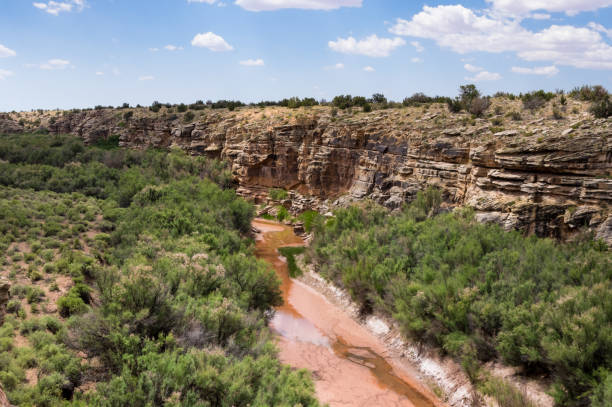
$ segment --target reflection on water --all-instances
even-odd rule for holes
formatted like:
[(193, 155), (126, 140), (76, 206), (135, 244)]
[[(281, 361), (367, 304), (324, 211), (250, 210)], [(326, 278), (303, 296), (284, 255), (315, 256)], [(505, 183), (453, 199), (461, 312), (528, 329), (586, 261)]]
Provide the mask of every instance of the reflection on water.
[(287, 339), (297, 341), (306, 342), (321, 346), (330, 347), (330, 340), (317, 328), (308, 320), (302, 317), (297, 317), (293, 314), (280, 310), (278, 310), (275, 315), (271, 325), (276, 333)]
[(307, 368), (315, 373), (317, 392), (320, 399), (331, 406), (406, 406), (425, 407), (442, 406), (430, 395), (425, 395), (423, 387), (412, 383), (405, 375), (399, 375), (387, 360), (369, 346), (362, 346), (374, 340), (364, 331), (346, 315), (315, 292), (292, 282), (289, 276), (286, 263), (276, 249), (285, 246), (303, 245), (303, 241), (293, 233), (292, 229), (283, 225), (262, 220), (254, 220), (253, 225), (262, 232), (257, 238), (256, 253), (258, 258), (266, 260), (273, 266), (281, 280), (284, 304), (278, 307), (270, 325), (272, 329), (280, 338), (281, 358), (286, 363), (302, 368)]

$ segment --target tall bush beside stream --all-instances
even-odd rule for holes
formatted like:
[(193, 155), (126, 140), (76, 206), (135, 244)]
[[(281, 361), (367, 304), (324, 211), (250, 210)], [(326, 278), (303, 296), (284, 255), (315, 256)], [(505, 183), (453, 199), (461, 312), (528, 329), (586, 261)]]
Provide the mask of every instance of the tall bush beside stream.
[(475, 381), (479, 376), (478, 362), (499, 358), (510, 364), (522, 366), (527, 374), (549, 374), (554, 382), (552, 392), (559, 405), (576, 406), (587, 405), (602, 394), (610, 394), (609, 373), (612, 369), (612, 256), (603, 243), (586, 239), (574, 243), (560, 244), (548, 239), (525, 237), (515, 231), (507, 232), (494, 225), (477, 224), (469, 210), (433, 216), (431, 190), (397, 215), (390, 215), (383, 209), (371, 203), (338, 210), (335, 218), (318, 227), (312, 247), (312, 255), (319, 265), (322, 274), (347, 288), (365, 313), (377, 310), (394, 316), (406, 336), (418, 342), (432, 344), (457, 357)]

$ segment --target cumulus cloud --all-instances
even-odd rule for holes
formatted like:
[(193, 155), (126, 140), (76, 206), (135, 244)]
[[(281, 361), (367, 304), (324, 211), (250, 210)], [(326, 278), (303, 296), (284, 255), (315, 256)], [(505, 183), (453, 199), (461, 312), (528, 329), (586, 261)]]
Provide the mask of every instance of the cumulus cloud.
[(544, 10), (550, 12), (564, 12), (568, 15), (572, 16), (584, 11), (593, 11), (602, 8), (612, 6), (612, 0), (557, 0), (553, 1), (549, 0), (487, 0), (488, 3), (491, 3), (493, 8), (500, 11), (515, 15), (524, 15), (537, 10)]
[(326, 66), (325, 69), (328, 70), (337, 70), (344, 69), (345, 65), (342, 63), (337, 63), (335, 64), (330, 66)]
[(1, 44), (0, 45), (0, 58), (5, 57), (9, 57), (16, 56), (16, 52), (13, 50)]
[(608, 29), (602, 25), (594, 22), (591, 22), (587, 24), (588, 27), (594, 30), (605, 34), (607, 37), (612, 38), (612, 29)]
[(500, 53), (505, 52), (514, 52), (522, 59), (528, 61), (548, 61), (558, 65), (567, 65), (581, 68), (612, 69), (612, 47), (603, 40), (600, 32), (592, 27), (577, 27), (569, 25), (553, 25), (540, 31), (531, 31), (521, 26), (521, 18), (503, 18), (494, 13), (477, 13), (460, 5), (443, 5), (435, 7), (424, 6), (422, 11), (414, 15), (410, 20), (400, 19), (389, 30), (394, 34), (435, 40), (439, 46), (449, 48), (457, 53), (480, 52)]
[(405, 45), (406, 42), (401, 38), (380, 38), (375, 34), (358, 41), (354, 37), (349, 37), (345, 39), (339, 38), (335, 41), (329, 41), (328, 46), (334, 51), (348, 54), (363, 55), (371, 57), (388, 57), (393, 50), (401, 46)]
[(478, 72), (483, 70), (483, 68), (476, 66), (472, 65), (468, 63), (464, 65), (464, 69), (465, 69), (470, 72)]
[(40, 65), (40, 69), (47, 70), (60, 70), (64, 69), (70, 65), (70, 63), (68, 60), (58, 59), (51, 59), (46, 62)]
[(247, 66), (264, 66), (264, 60), (260, 58), (258, 59), (250, 59), (244, 60), (239, 62), (240, 65)]
[(219, 52), (230, 51), (234, 49), (231, 45), (226, 42), (222, 37), (211, 32), (201, 33), (196, 35), (191, 42), (192, 46), (199, 47), (203, 47), (215, 52)]
[(0, 69), (0, 80), (4, 80), (10, 76), (14, 75), (13, 74), (13, 72), (8, 70), (2, 69)]
[(550, 14), (542, 13), (536, 13), (529, 15), (529, 19), (530, 18), (538, 20), (547, 20), (551, 18), (551, 16)]
[(556, 66), (552, 65), (553, 66), (545, 66), (529, 68), (523, 67), (511, 67), (512, 72), (522, 74), (540, 75), (547, 76), (553, 76), (557, 74), (559, 70)]
[(74, 10), (78, 11), (82, 11), (85, 6), (84, 0), (70, 0), (68, 1), (63, 1), (33, 2), (33, 6), (48, 13), (56, 16), (63, 12), (69, 12)]
[(369, 72), (374, 72), (375, 70), (374, 68), (370, 66), (367, 66), (363, 68), (364, 71)]
[(138, 77), (138, 80), (141, 81), (147, 81), (154, 80), (154, 76), (150, 75), (145, 75)]
[(410, 44), (414, 47), (417, 52), (423, 52), (425, 48), (419, 43), (421, 42), (415, 41), (411, 41)]
[(475, 76), (471, 77), (465, 77), (466, 80), (474, 82), (491, 81), (499, 80), (503, 78), (502, 77), (499, 73), (493, 73), (486, 71), (483, 70), (476, 74)]
[[(344, 7), (362, 7), (362, 0), (236, 0), (235, 4), (249, 11), (269, 11), (281, 9), (287, 9), (291, 8), (296, 9), (321, 10), (332, 10)], [(210, 0), (201, 0), (204, 1), (210, 3)]]

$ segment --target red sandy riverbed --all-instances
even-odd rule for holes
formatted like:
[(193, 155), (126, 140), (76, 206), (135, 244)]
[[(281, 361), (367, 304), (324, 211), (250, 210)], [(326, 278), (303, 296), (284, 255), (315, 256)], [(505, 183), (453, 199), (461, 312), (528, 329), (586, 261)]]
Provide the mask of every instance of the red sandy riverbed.
[(406, 369), (388, 358), (386, 348), (382, 342), (348, 315), (345, 311), (329, 302), (325, 297), (306, 285), (289, 277), (287, 266), (276, 250), (280, 247), (304, 245), (302, 239), (295, 235), (291, 227), (257, 218), (252, 225), (260, 231), (256, 245), (256, 256), (267, 261), (274, 267), (281, 280), (284, 305), (278, 308), (270, 326), (277, 335), (281, 361), (297, 368), (309, 369), (313, 373), (318, 399), (332, 406), (403, 406), (426, 407), (443, 406), (427, 388), (416, 381)]

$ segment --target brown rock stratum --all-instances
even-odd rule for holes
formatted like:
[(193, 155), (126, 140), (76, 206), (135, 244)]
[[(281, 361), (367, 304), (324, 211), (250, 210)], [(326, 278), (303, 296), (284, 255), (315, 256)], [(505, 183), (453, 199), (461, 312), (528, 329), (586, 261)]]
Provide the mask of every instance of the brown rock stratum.
[(194, 155), (204, 155), (228, 161), (241, 193), (253, 195), (264, 194), (270, 188), (284, 188), (295, 192), (291, 204), (294, 211), (311, 208), (322, 210), (358, 199), (371, 199), (393, 209), (413, 199), (418, 191), (432, 185), (439, 187), (448, 205), (473, 207), (479, 220), (496, 222), (508, 229), (514, 228), (541, 236), (570, 239), (587, 229), (612, 246), (612, 119), (593, 119), (578, 102), (569, 102), (576, 107), (561, 120), (555, 120), (546, 110), (533, 113), (522, 111), (522, 120), (514, 121), (500, 113), (520, 109), (518, 102), (495, 99), (493, 106), (499, 114), (483, 119), (473, 119), (465, 114), (451, 114), (441, 105), (424, 108), (377, 110), (371, 113), (334, 113), (330, 107), (303, 108), (294, 110), (282, 108), (244, 108), (234, 112), (207, 109), (196, 113), (193, 123), (184, 123), (183, 116), (163, 109), (157, 114), (144, 109), (131, 109), (134, 117), (123, 119), (126, 109), (107, 109), (76, 112), (54, 112), (3, 115), (0, 119), (0, 130), (29, 131), (28, 122), (47, 128), (51, 133), (69, 133), (81, 137), (88, 143), (116, 135), (122, 146), (135, 148), (177, 146)]

